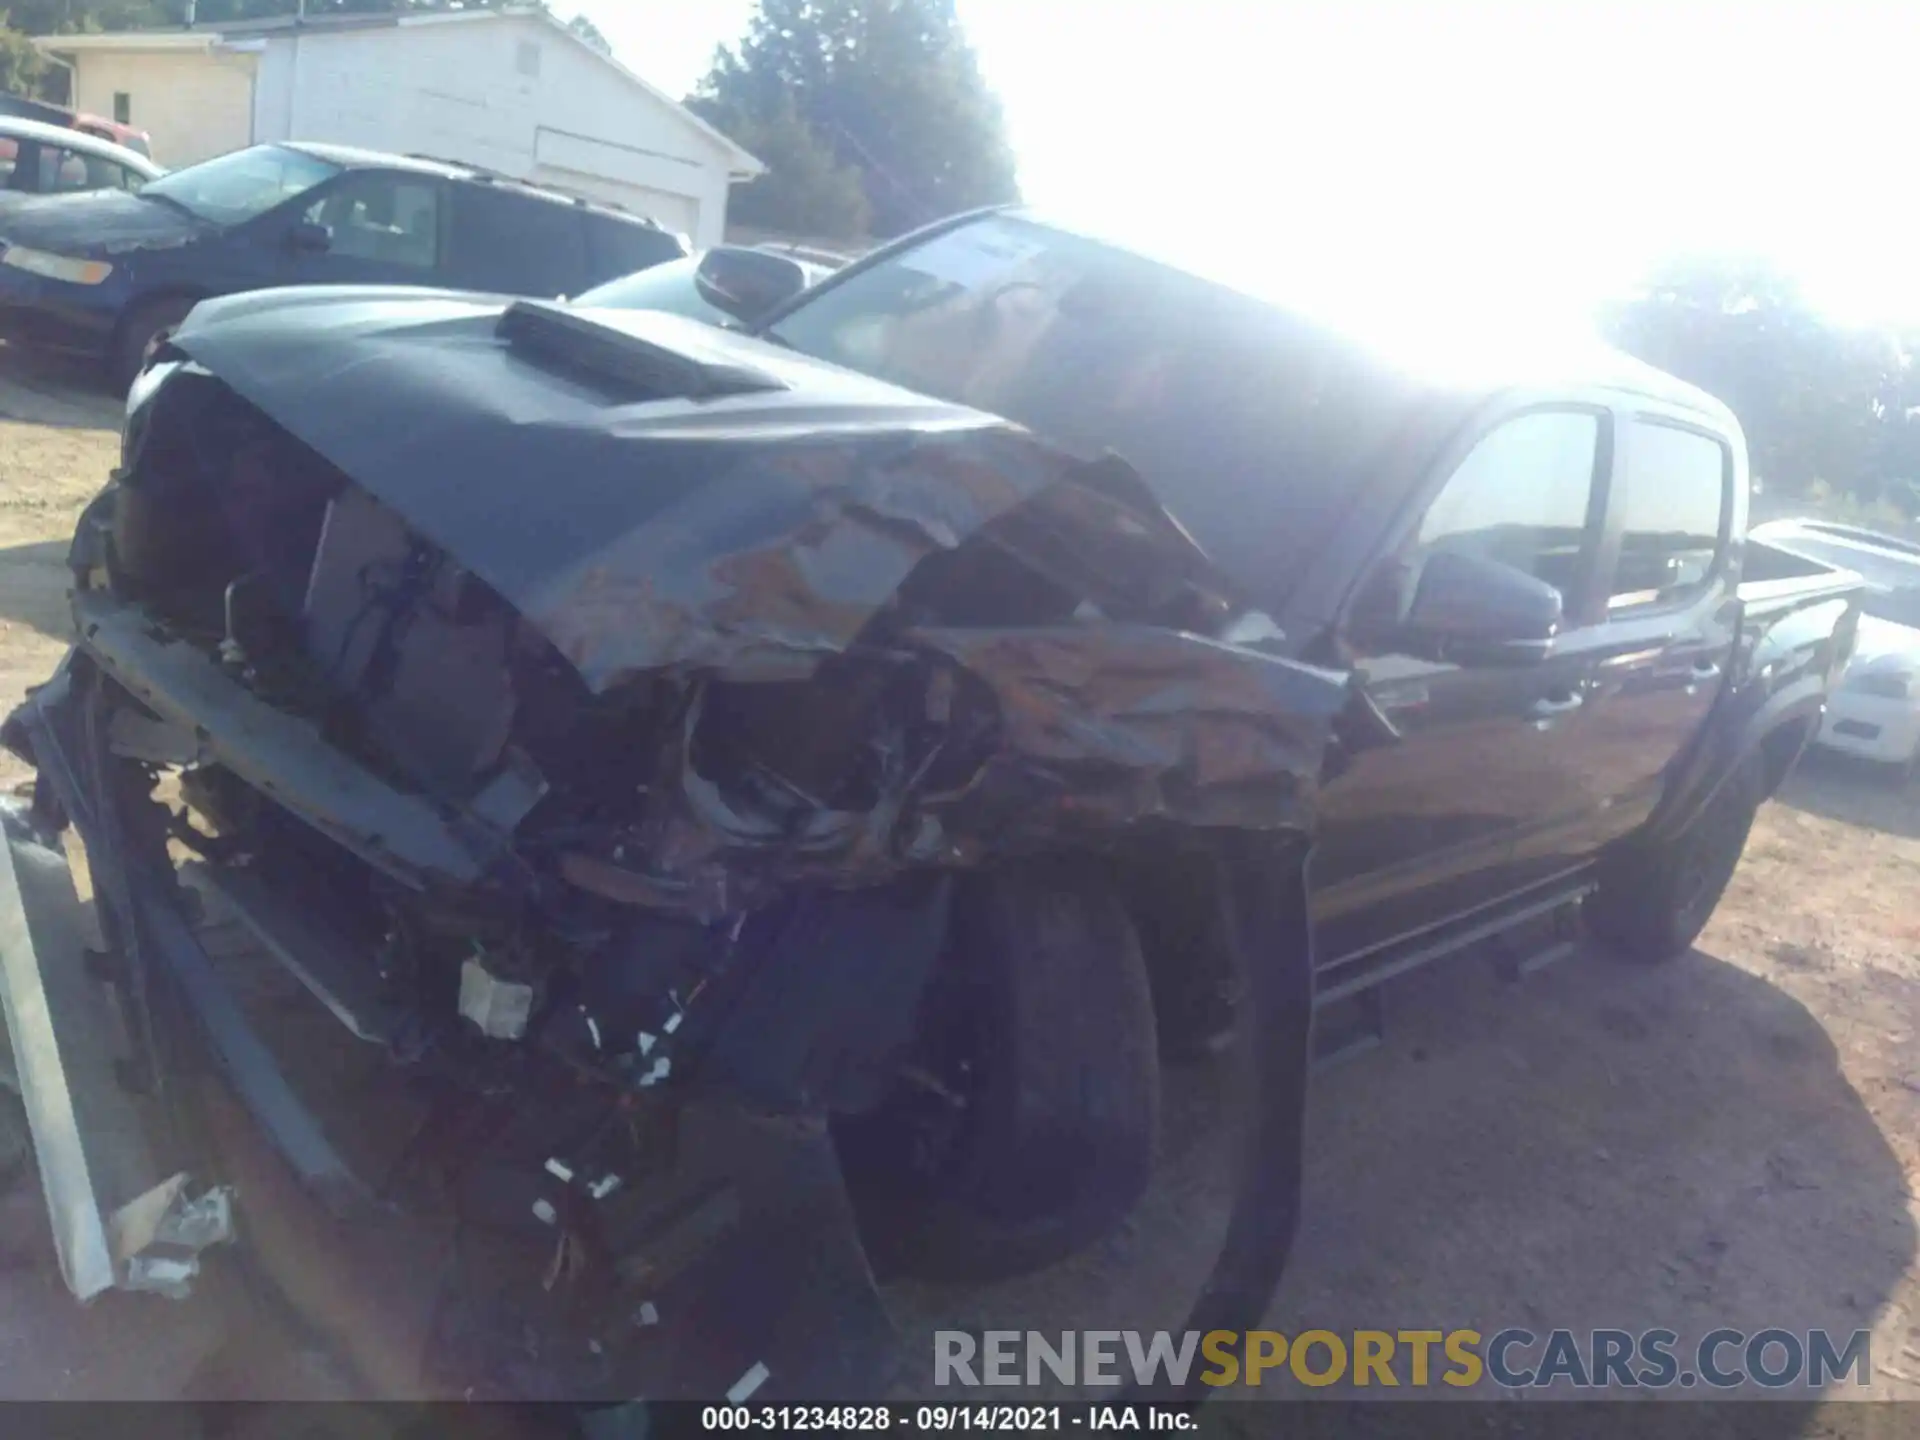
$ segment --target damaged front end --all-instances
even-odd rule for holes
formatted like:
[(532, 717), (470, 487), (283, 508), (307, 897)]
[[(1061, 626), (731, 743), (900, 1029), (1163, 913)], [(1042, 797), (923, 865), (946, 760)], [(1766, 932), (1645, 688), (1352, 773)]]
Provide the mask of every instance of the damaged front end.
[[(43, 846), (71, 823), (87, 850), (132, 1049), (163, 1092), (168, 1047), (151, 1036), (155, 998), (192, 1019), (238, 1095), (308, 1190), (338, 1216), (435, 1207), (492, 1238), (552, 1324), (540, 1389), (719, 1393), (757, 1372), (785, 1393), (844, 1393), (877, 1367), (886, 1329), (835, 1163), (829, 1120), (874, 1110), (898, 1084), (944, 944), (955, 875), (1065, 855), (1118, 862), (1256, 837), (1302, 838), (1342, 678), (1295, 663), (1124, 463), (1073, 459), (1006, 425), (662, 316), (616, 329), (546, 305), (315, 295), (205, 305), (133, 396), (123, 467), (82, 519), (72, 550), (75, 653), (8, 724), (7, 741), (40, 771), (30, 831)], [(354, 1038), (387, 1079), (348, 1096), (251, 1022), (198, 928), (211, 917), (245, 934)], [(476, 1365), (512, 1371), (524, 1315), (468, 1338)]]

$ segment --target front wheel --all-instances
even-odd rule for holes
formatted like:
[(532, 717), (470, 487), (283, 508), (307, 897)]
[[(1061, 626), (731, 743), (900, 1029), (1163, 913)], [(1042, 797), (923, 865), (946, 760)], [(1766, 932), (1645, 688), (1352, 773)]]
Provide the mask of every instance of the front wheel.
[(967, 877), (956, 896), (947, 953), (923, 1011), (920, 1057), (894, 1095), (876, 1114), (840, 1121), (835, 1133), (869, 1253), (880, 1270), (938, 1280), (982, 1280), (1040, 1269), (1111, 1231), (1135, 1205), (1151, 1176), (1158, 1129), (1159, 1075), (1154, 1011), (1147, 970), (1131, 919), (1109, 880), (1091, 867), (1046, 864)]
[(135, 307), (123, 322), (110, 359), (110, 376), (120, 392), (127, 391), (152, 357), (186, 318), (197, 302), (186, 297), (170, 297), (144, 303)]
[(1903, 761), (1894, 762), (1891, 767), (1896, 786), (1903, 789), (1912, 787), (1916, 781), (1920, 779), (1920, 743), (1916, 743), (1914, 751)]
[(1602, 864), (1600, 888), (1585, 902), (1585, 916), (1593, 932), (1621, 957), (1650, 964), (1668, 960), (1686, 952), (1704, 928), (1734, 874), (1764, 793), (1764, 773), (1759, 757), (1752, 757), (1737, 767), (1694, 820), (1681, 832), (1657, 843), (1634, 840)]

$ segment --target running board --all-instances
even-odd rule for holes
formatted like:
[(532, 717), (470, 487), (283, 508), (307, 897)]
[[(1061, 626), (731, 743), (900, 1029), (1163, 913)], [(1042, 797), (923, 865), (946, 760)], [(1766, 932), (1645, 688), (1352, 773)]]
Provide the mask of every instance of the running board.
[[(1340, 962), (1323, 973), (1316, 989), (1316, 1006), (1326, 1005), (1497, 936), (1510, 932), (1519, 926), (1578, 903), (1594, 890), (1596, 884), (1589, 878), (1512, 910), (1505, 910), (1486, 919), (1426, 932), (1403, 948), (1384, 946)], [(1377, 956), (1383, 957), (1369, 967), (1366, 962)], [(1329, 983), (1330, 974), (1341, 977)]]
[[(1579, 904), (1595, 887), (1590, 879), (1493, 918), (1428, 934), (1407, 949), (1388, 950), (1372, 968), (1359, 968), (1368, 956), (1357, 957), (1332, 969), (1341, 977), (1329, 985), (1323, 973), (1314, 1000), (1316, 1015), (1313, 1063), (1322, 1068), (1378, 1047), (1385, 1039), (1383, 987), (1390, 980), (1481, 943), (1489, 947), (1497, 973), (1513, 984), (1578, 952)], [(1544, 917), (1552, 918), (1552, 940), (1544, 946), (1526, 950), (1513, 942), (1519, 929)]]
[[(1382, 987), (1376, 985), (1356, 992), (1326, 1006), (1317, 1006), (1312, 1061), (1315, 1068), (1324, 1068), (1378, 1048), (1385, 1040), (1385, 1019)], [(1330, 1024), (1331, 1017), (1339, 1017)]]

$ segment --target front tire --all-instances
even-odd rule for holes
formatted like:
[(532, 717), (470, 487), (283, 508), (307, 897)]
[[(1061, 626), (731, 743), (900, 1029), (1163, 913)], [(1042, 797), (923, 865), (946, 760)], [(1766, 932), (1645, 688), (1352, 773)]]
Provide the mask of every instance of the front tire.
[(109, 362), (110, 378), (120, 393), (125, 393), (144, 368), (149, 357), (181, 324), (197, 303), (193, 298), (170, 297), (142, 303), (131, 310), (121, 325)]
[(1752, 757), (1735, 769), (1686, 829), (1660, 842), (1634, 841), (1602, 864), (1600, 887), (1584, 904), (1585, 916), (1592, 931), (1619, 957), (1643, 963), (1661, 963), (1686, 953), (1706, 925), (1736, 869), (1764, 793), (1765, 773), (1758, 757)]
[(1154, 1010), (1145, 962), (1131, 919), (1109, 881), (1090, 867), (1040, 865), (967, 877), (955, 898), (948, 952), (925, 1009), (919, 1082), (905, 1085), (875, 1114), (841, 1122), (837, 1129), (842, 1159), (869, 1252), (878, 1270), (936, 1280), (983, 1280), (1043, 1269), (1112, 1231), (1136, 1204), (1151, 1175), (1157, 1140), (1160, 1087)]
[(1904, 789), (1911, 788), (1920, 776), (1920, 743), (1917, 743), (1914, 752), (1903, 761), (1895, 762), (1892, 767), (1896, 788)]

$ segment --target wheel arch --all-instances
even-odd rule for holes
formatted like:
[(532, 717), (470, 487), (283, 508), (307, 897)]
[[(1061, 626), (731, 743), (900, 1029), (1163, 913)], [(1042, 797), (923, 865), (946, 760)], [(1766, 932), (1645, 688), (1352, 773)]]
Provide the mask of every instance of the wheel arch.
[(137, 316), (163, 303), (185, 301), (191, 306), (209, 298), (214, 298), (215, 292), (207, 287), (183, 282), (171, 282), (143, 292), (123, 306), (114, 323), (108, 353), (110, 357), (117, 357), (128, 336), (129, 328)]
[(1776, 792), (1816, 731), (1825, 710), (1826, 683), (1821, 676), (1806, 676), (1771, 696), (1745, 716), (1721, 713), (1709, 719), (1708, 728), (1674, 777), (1661, 804), (1639, 834), (1645, 839), (1656, 841), (1685, 829), (1743, 764), (1758, 754), (1766, 768), (1763, 800)]

